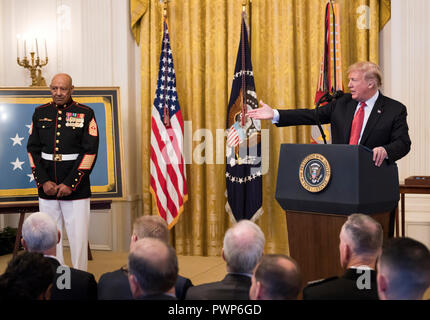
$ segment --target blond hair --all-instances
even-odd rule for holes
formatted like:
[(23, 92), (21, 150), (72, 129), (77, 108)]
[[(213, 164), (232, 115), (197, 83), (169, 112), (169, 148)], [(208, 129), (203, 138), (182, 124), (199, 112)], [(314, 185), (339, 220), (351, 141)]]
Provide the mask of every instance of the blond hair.
[(376, 86), (377, 88), (381, 87), (382, 83), (382, 74), (378, 65), (374, 63), (367, 61), (360, 61), (362, 62), (357, 62), (348, 67), (347, 73), (350, 74), (351, 72), (358, 71), (363, 73), (364, 75), (364, 79), (368, 81), (375, 81)]
[(169, 240), (169, 232), (167, 223), (164, 219), (157, 215), (153, 215), (149, 216), (142, 216), (135, 220), (133, 227), (133, 231), (139, 239), (145, 238), (147, 237), (156, 238), (167, 243)]

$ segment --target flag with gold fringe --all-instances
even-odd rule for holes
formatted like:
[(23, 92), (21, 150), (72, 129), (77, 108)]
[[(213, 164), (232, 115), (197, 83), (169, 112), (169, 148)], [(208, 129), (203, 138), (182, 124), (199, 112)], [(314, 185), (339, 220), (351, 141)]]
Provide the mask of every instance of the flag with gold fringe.
[[(338, 4), (330, 1), (326, 5), (324, 19), (325, 26), (324, 29), (324, 49), (320, 65), (320, 69), (314, 103), (317, 104), (324, 95), (334, 94), (338, 91), (343, 91), (342, 76), (341, 48), (340, 35), (340, 26), (339, 9)], [(311, 131), (311, 143), (323, 143), (323, 138), (319, 129), (317, 126), (312, 126)], [(330, 124), (323, 124), (322, 128), (326, 136), (327, 142), (331, 142), (331, 137)]]
[(261, 148), (261, 122), (247, 117), (247, 110), (258, 108), (258, 102), (255, 88), (251, 57), (245, 20), (246, 12), (242, 12), (241, 37), (237, 56), (231, 92), (228, 108), (226, 126), (227, 130), (226, 161), (226, 194), (227, 198), (226, 209), (233, 221), (238, 221), (244, 219), (255, 220), (263, 213), (262, 204), (262, 181)]

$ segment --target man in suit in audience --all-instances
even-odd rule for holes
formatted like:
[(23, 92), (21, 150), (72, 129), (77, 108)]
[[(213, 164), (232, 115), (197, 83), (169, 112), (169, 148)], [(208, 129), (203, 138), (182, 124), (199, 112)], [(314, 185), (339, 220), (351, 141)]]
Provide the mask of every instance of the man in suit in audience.
[(22, 229), (22, 237), (21, 242), (26, 251), (40, 253), (47, 257), (50, 264), (54, 271), (55, 275), (51, 292), (51, 300), (97, 300), (97, 284), (93, 274), (66, 266), (61, 264), (56, 255), (57, 244), (61, 237), (61, 232), (57, 229), (57, 225), (50, 215), (42, 212), (37, 212), (30, 215), (24, 222)]
[(227, 270), (227, 274), (223, 280), (216, 282), (204, 284), (190, 288), (187, 293), (186, 300), (249, 300), (249, 290), (251, 286), (251, 279), (253, 271), (263, 253), (265, 242), (265, 237), (259, 226), (248, 220), (241, 220), (230, 228), (225, 234), (223, 247), (221, 255), (226, 262)]
[(413, 239), (405, 237), (406, 238), (397, 238), (389, 239), (384, 246), (377, 265), (378, 270), (377, 281), (379, 298), (382, 300), (422, 300), (425, 292), (430, 287), (430, 253), (427, 247), (423, 244)]
[[(130, 289), (128, 278), (127, 267), (124, 266), (117, 270), (103, 274), (100, 278), (98, 284), (98, 300), (129, 300), (133, 299)], [(130, 252), (133, 245), (140, 239), (147, 238), (147, 237), (156, 238), (168, 244), (169, 238), (169, 233), (168, 226), (165, 220), (159, 216), (154, 215), (152, 216), (141, 216), (134, 222), (130, 245)], [(190, 279), (178, 275), (176, 283), (174, 288), (174, 292), (178, 300), (184, 300), (186, 292), (193, 285)]]
[(177, 300), (172, 289), (175, 285), (178, 273), (178, 264), (175, 249), (163, 241), (155, 238), (151, 238), (147, 237), (139, 240), (132, 246), (128, 260), (128, 278), (133, 298), (139, 300)]
[(381, 225), (368, 215), (360, 214), (351, 214), (342, 227), (340, 234), (340, 242), (339, 246), (340, 260), (341, 266), (346, 270), (342, 277), (334, 277), (322, 280), (311, 282), (303, 289), (303, 300), (378, 300), (375, 269), (377, 259), (381, 252), (383, 240), (383, 233)]
[(301, 286), (301, 274), (298, 264), (291, 258), (285, 255), (279, 254), (271, 254), (263, 256), (255, 269), (252, 279), (252, 283), (249, 294), (251, 300), (295, 300), (300, 292)]
[[(50, 298), (52, 285), (52, 280), (54, 276), (54, 272), (49, 261), (40, 253), (25, 252), (13, 258), (8, 264), (5, 273), (0, 276), (0, 301), (6, 302), (4, 301), (18, 300), (22, 301), (35, 300), (49, 300)], [(8, 305), (1, 305), (6, 309)]]

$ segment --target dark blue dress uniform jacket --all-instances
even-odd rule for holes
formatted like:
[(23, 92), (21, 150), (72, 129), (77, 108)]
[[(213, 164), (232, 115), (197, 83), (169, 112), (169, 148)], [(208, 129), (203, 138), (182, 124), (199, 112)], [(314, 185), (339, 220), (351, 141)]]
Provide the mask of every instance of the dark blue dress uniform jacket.
[[(32, 126), (27, 146), (30, 163), (38, 189), (39, 197), (45, 199), (56, 199), (56, 196), (46, 195), (43, 190), (43, 182), (52, 181), (58, 184), (62, 183), (72, 188), (73, 192), (68, 196), (60, 198), (63, 200), (73, 200), (87, 198), (91, 196), (89, 176), (96, 161), (99, 142), (98, 129), (93, 109), (72, 100), (67, 104), (58, 106), (53, 102), (37, 107), (32, 118)], [(61, 160), (60, 156), (69, 154), (79, 154), (76, 160)], [(53, 155), (58, 161), (42, 159), (41, 152)]]

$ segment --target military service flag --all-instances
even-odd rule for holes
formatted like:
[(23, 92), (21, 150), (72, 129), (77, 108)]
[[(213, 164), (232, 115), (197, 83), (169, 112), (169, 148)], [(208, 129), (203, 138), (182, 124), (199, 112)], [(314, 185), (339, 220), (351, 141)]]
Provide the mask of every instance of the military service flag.
[(183, 210), (184, 204), (187, 200), (187, 189), (185, 167), (183, 156), (183, 119), (178, 101), (178, 97), (176, 89), (176, 80), (173, 62), (172, 52), (170, 46), (167, 19), (165, 19), (161, 54), (160, 57), (158, 78), (156, 92), (152, 110), (150, 162), (150, 189), (156, 203), (158, 213), (162, 218), (166, 220), (170, 228), (176, 223)]
[(261, 157), (261, 125), (260, 120), (255, 120), (247, 117), (247, 111), (253, 109), (258, 108), (258, 102), (255, 87), (247, 32), (245, 22), (245, 13), (242, 13), (241, 36), (236, 62), (227, 116), (227, 135), (226, 156), (227, 160), (226, 167), (226, 176), (227, 198), (226, 209), (233, 221), (238, 221), (244, 219), (256, 220), (263, 212), (262, 205), (262, 180)]
[[(339, 91), (343, 91), (342, 76), (341, 53), (340, 30), (339, 8), (337, 4), (330, 1), (326, 5), (324, 19), (325, 26), (324, 33), (324, 49), (320, 66), (320, 70), (315, 97), (315, 103), (317, 105), (319, 101), (321, 106), (325, 104), (324, 97), (328, 95), (332, 95)], [(312, 126), (311, 131), (311, 143), (319, 144), (324, 142), (324, 138), (318, 126)], [(331, 128), (330, 124), (324, 124), (320, 126), (325, 136), (325, 140), (329, 143), (331, 143)]]

